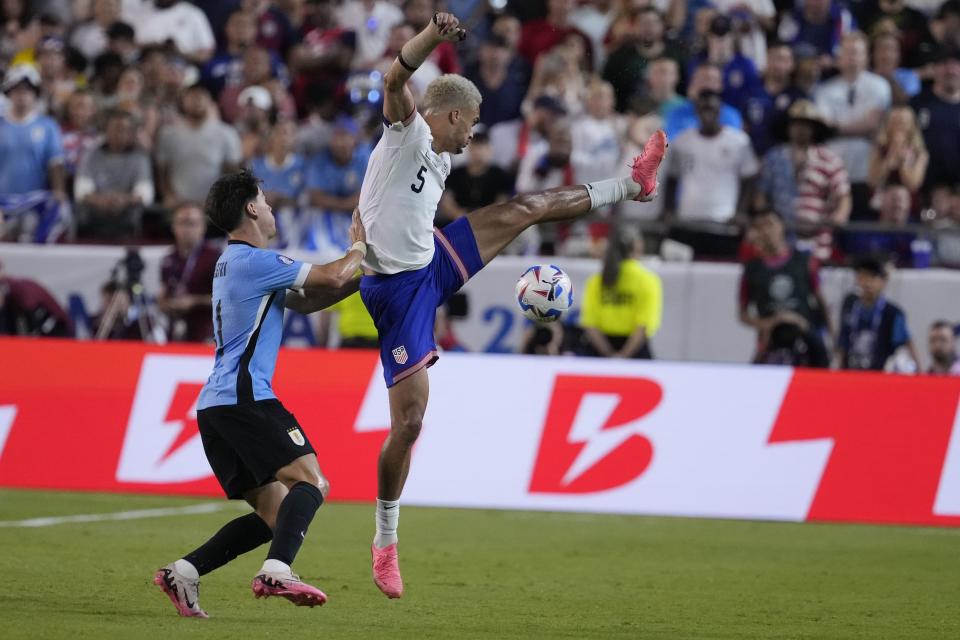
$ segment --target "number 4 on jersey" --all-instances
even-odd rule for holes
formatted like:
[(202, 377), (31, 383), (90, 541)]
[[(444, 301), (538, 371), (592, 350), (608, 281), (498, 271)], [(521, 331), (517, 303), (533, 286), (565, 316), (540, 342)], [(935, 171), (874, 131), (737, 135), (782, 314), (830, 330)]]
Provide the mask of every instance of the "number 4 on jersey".
[(410, 185), (411, 190), (416, 193), (420, 193), (423, 189), (425, 183), (424, 172), (426, 171), (426, 167), (422, 164), (417, 174), (417, 179), (419, 180), (419, 184), (415, 185), (414, 183)]

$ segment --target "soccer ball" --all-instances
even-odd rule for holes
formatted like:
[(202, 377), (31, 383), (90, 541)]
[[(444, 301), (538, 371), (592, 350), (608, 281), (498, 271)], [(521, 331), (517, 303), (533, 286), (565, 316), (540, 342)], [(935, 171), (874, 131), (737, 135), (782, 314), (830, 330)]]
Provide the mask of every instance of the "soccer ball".
[(516, 285), (517, 301), (522, 311), (527, 318), (536, 322), (545, 323), (557, 321), (563, 313), (573, 305), (573, 288), (570, 278), (560, 269), (553, 265), (536, 265), (531, 267), (521, 276)]

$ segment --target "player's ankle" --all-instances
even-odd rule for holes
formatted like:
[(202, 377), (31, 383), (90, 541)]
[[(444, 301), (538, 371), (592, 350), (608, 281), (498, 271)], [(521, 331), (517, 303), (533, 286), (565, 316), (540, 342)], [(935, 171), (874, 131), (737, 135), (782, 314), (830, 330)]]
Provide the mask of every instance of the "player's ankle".
[(391, 545), (397, 543), (397, 531), (399, 519), (399, 500), (384, 500), (378, 499), (377, 504), (375, 522), (376, 520), (376, 535), (374, 539), (374, 545), (379, 548), (383, 548)]
[(266, 573), (287, 573), (291, 572), (291, 568), (288, 564), (276, 559), (271, 559), (267, 558), (264, 562), (261, 568), (261, 572)]

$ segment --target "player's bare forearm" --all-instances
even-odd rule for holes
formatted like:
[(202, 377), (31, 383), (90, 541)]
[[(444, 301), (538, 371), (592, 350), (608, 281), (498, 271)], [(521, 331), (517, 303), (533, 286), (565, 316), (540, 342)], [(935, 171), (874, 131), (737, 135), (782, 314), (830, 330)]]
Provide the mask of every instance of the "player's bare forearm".
[(288, 292), (285, 304), (286, 307), (305, 315), (323, 310), (359, 291), (360, 277), (351, 278), (343, 287), (335, 289), (308, 289), (298, 292)]
[(359, 270), (364, 254), (357, 250), (351, 250), (343, 258), (324, 265), (313, 265), (303, 285), (304, 289), (316, 289), (337, 290), (347, 285)]
[(407, 86), (407, 82), (415, 71), (427, 58), (440, 43), (446, 40), (459, 40), (463, 32), (459, 27), (459, 22), (454, 15), (446, 13), (438, 13), (433, 20), (418, 34), (403, 46), (399, 55), (394, 61), (384, 78), (384, 116), (390, 122), (397, 122), (411, 115), (415, 107), (413, 95)]

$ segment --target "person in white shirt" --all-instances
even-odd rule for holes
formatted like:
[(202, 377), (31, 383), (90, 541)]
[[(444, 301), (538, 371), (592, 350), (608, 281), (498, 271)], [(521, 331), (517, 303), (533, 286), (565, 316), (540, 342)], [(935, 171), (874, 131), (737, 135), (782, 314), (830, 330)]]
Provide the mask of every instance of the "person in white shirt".
[(336, 19), (340, 26), (356, 33), (357, 47), (353, 62), (354, 69), (371, 69), (385, 53), (392, 28), (404, 21), (402, 10), (394, 4), (383, 0), (348, 0), (336, 10)]
[(823, 83), (814, 93), (817, 110), (837, 132), (838, 136), (826, 145), (843, 160), (851, 183), (854, 219), (869, 213), (869, 192), (868, 179), (872, 140), (891, 105), (891, 89), (887, 80), (867, 70), (868, 62), (868, 41), (861, 32), (850, 32), (842, 38), (837, 61), (839, 75)]
[(704, 91), (697, 97), (696, 107), (701, 126), (697, 129), (687, 129), (671, 145), (665, 207), (670, 211), (675, 200), (679, 199), (676, 209), (676, 219), (682, 221), (709, 221), (723, 223), (731, 221), (737, 213), (744, 213), (750, 197), (750, 184), (759, 172), (759, 165), (751, 146), (749, 136), (741, 130), (721, 125), (719, 121), (721, 98), (716, 92)]
[(614, 107), (615, 101), (614, 90), (611, 83), (595, 78), (588, 87), (586, 102), (587, 113), (582, 117), (576, 119), (572, 126), (572, 147), (571, 160), (574, 182), (584, 183), (610, 176), (619, 172), (620, 166), (624, 125), (622, 119), (615, 114)]
[(728, 16), (732, 22), (740, 52), (753, 61), (757, 69), (762, 72), (766, 68), (767, 56), (767, 45), (766, 32), (772, 32), (775, 25), (776, 12), (773, 0), (712, 0), (711, 4), (720, 12)]
[(551, 222), (569, 222), (595, 209), (623, 201), (653, 199), (656, 188), (657, 170), (667, 147), (664, 132), (656, 132), (634, 163), (631, 176), (519, 195), (509, 201), (493, 204), (462, 216), (440, 230), (432, 226), (450, 167), (450, 153), (461, 153), (471, 141), (473, 127), (479, 120), (481, 96), (475, 85), (462, 76), (447, 74), (433, 81), (425, 91), (422, 116), (418, 111), (407, 80), (442, 41), (456, 42), (466, 36), (455, 15), (439, 12), (423, 31), (405, 44), (384, 79), (384, 133), (371, 155), (360, 193), (359, 211), (368, 239), (360, 294), (377, 327), (383, 368), (390, 406), (391, 428), (379, 459), (376, 534), (371, 548), (374, 582), (387, 597), (396, 598), (403, 594), (397, 551), (399, 500), (428, 401), (427, 368), (438, 359), (433, 330), (438, 307), (530, 225)]
[(138, 45), (161, 44), (171, 41), (176, 47), (179, 53), (192, 62), (199, 65), (208, 61), (213, 55), (216, 43), (209, 21), (203, 11), (188, 2), (175, 0), (153, 0), (152, 6), (144, 5), (141, 9), (132, 14), (132, 24), (136, 33), (136, 41)]

